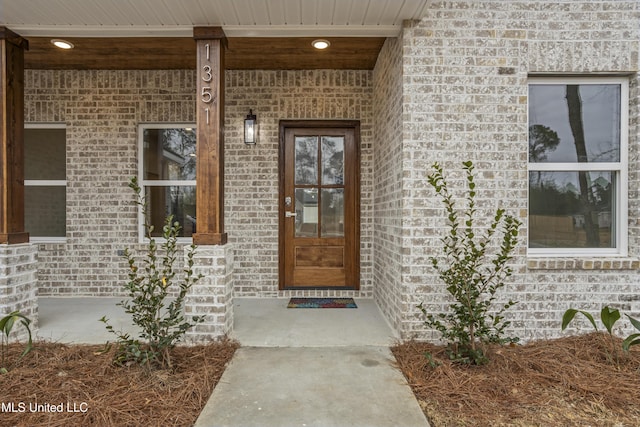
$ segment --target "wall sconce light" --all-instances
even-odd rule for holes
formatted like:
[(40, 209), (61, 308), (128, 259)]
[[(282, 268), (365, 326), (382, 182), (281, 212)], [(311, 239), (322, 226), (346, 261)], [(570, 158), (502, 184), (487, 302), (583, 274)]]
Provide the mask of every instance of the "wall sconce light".
[(244, 143), (248, 145), (254, 145), (257, 143), (258, 131), (258, 126), (257, 122), (256, 115), (253, 114), (251, 108), (249, 113), (246, 117), (244, 121)]

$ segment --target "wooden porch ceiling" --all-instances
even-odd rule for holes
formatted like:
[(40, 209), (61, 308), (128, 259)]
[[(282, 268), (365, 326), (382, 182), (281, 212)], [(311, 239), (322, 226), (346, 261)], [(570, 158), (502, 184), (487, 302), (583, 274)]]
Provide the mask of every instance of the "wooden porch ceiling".
[[(196, 43), (192, 37), (160, 37), (92, 38), (64, 37), (75, 45), (74, 49), (62, 50), (51, 45), (51, 37), (28, 37), (29, 49), (25, 54), (25, 68), (30, 69), (196, 69)], [(227, 69), (373, 69), (385, 37), (323, 37), (332, 43), (328, 49), (321, 51), (313, 48), (310, 43), (319, 37), (233, 37), (227, 39), (228, 43), (225, 59)]]

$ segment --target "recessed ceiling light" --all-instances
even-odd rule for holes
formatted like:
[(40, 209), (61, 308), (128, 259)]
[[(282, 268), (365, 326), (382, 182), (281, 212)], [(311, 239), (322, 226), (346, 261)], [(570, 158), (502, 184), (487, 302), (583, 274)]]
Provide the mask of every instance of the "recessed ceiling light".
[(52, 38), (51, 43), (57, 47), (63, 49), (71, 49), (75, 47), (72, 43), (65, 40), (59, 39), (53, 39)]
[(330, 42), (328, 40), (322, 39), (317, 39), (312, 42), (312, 46), (315, 48), (320, 50), (328, 48), (330, 46)]

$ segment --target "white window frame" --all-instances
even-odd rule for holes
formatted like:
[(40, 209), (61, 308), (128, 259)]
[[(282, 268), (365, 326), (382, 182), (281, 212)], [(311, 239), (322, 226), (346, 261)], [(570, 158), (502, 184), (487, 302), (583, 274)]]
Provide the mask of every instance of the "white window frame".
[[(196, 180), (144, 180), (144, 131), (147, 129), (171, 129), (182, 128), (187, 129), (189, 128), (196, 129), (196, 124), (188, 122), (173, 122), (171, 123), (140, 123), (138, 126), (138, 180), (143, 196), (145, 193), (145, 188), (153, 186), (165, 187), (168, 186), (196, 186)], [(138, 210), (138, 219), (139, 243), (148, 243), (150, 239), (145, 235), (144, 224), (144, 217), (141, 205)], [(192, 237), (178, 237), (177, 241), (180, 243), (190, 244), (192, 241)], [(161, 242), (166, 240), (159, 236), (152, 239)]]
[(532, 163), (528, 162), (528, 172), (544, 171), (549, 172), (609, 171), (615, 174), (615, 206), (613, 206), (614, 227), (616, 247), (612, 248), (530, 248), (527, 241), (527, 254), (532, 256), (551, 257), (626, 257), (628, 253), (628, 159), (629, 113), (629, 82), (627, 78), (621, 77), (594, 77), (531, 77), (528, 81), (528, 88), (533, 85), (567, 85), (571, 84), (584, 85), (598, 85), (611, 84), (620, 85), (620, 161), (603, 163)]
[[(55, 187), (64, 187), (66, 192), (67, 180), (28, 180), (24, 179), (24, 186), (37, 186), (44, 187), (42, 186)], [(67, 129), (66, 123), (60, 123), (57, 122), (53, 123), (25, 123), (24, 128), (27, 129), (63, 129)], [(43, 237), (30, 235), (29, 238), (32, 243), (65, 243), (67, 240), (66, 235), (63, 237)], [(65, 213), (65, 223), (67, 219)], [(65, 150), (66, 148), (66, 140), (65, 142)]]

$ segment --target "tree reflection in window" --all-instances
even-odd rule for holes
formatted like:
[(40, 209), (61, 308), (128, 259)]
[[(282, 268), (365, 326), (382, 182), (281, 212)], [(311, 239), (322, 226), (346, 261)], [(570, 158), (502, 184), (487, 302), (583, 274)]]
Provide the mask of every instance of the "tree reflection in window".
[[(344, 232), (344, 136), (296, 136), (295, 141), (295, 189), (296, 211), (296, 237), (342, 237)], [(321, 229), (317, 228), (321, 223)]]
[(530, 247), (584, 247), (588, 248), (615, 247), (614, 216), (616, 203), (615, 196), (615, 171), (590, 170), (576, 165), (584, 163), (620, 162), (620, 85), (531, 85), (530, 92), (529, 163), (562, 163), (563, 168), (557, 171), (540, 170), (532, 167), (529, 175)]
[(195, 191), (196, 169), (196, 135), (193, 127), (171, 127), (147, 125), (143, 125), (143, 184), (148, 203), (147, 216), (147, 221), (154, 226), (153, 237), (161, 236), (165, 217), (173, 214), (174, 220), (182, 224), (181, 236), (191, 236), (195, 231), (195, 210), (196, 202)]
[(322, 167), (323, 171), (322, 176), (322, 181), (323, 185), (344, 185), (344, 137), (330, 137), (324, 136), (322, 139)]
[(302, 185), (312, 185), (318, 183), (318, 146), (317, 137), (313, 136), (307, 137), (296, 137), (295, 142), (295, 183)]

